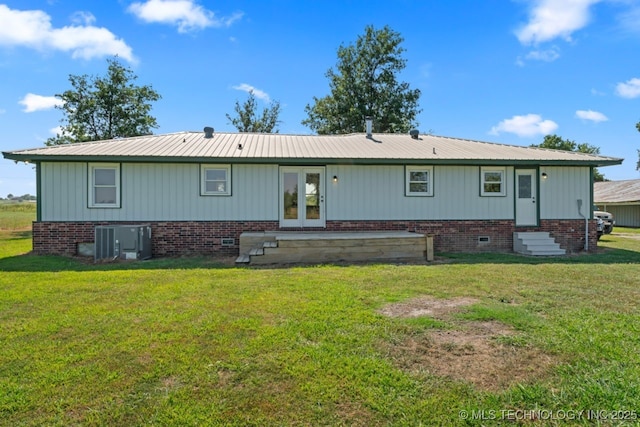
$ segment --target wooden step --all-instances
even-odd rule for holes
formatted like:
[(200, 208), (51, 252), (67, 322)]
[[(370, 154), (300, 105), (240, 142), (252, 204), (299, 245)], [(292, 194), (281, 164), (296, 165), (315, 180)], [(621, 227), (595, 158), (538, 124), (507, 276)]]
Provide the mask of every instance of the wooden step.
[(235, 261), (236, 264), (249, 264), (251, 260), (251, 257), (247, 254), (242, 254), (244, 255), (240, 255)]
[(249, 251), (249, 255), (252, 256), (260, 256), (264, 254), (264, 249), (262, 248), (253, 248)]
[(299, 263), (319, 263), (342, 262), (352, 262), (356, 261), (363, 262), (373, 262), (377, 261), (396, 262), (418, 262), (426, 260), (424, 254), (417, 254), (414, 252), (401, 253), (397, 252), (391, 255), (383, 251), (375, 253), (360, 253), (352, 251), (339, 254), (331, 253), (320, 253), (310, 254), (297, 251), (296, 253), (280, 254), (272, 254), (250, 258), (253, 265)]
[(313, 255), (319, 254), (336, 255), (336, 256), (353, 252), (361, 254), (367, 254), (386, 253), (392, 256), (397, 253), (407, 254), (424, 255), (425, 249), (422, 245), (378, 245), (360, 246), (340, 245), (326, 246), (321, 246), (264, 248), (264, 256), (268, 256), (274, 254), (288, 254), (293, 255), (298, 253), (302, 254)]
[(277, 239), (278, 247), (283, 248), (287, 247), (292, 248), (319, 247), (317, 246), (328, 247), (334, 246), (353, 247), (382, 246), (414, 246), (417, 244), (425, 245), (425, 241), (424, 237), (421, 238), (413, 237), (411, 238), (391, 238), (383, 239), (379, 238), (373, 239), (364, 238), (358, 239), (353, 238), (347, 239), (342, 238), (336, 239), (329, 238), (318, 240), (311, 239), (307, 240), (299, 240)]
[[(427, 239), (425, 235), (407, 232), (278, 232), (248, 233), (245, 237), (241, 236), (242, 247), (252, 264), (322, 263), (346, 261), (391, 261), (395, 262), (422, 261), (426, 259), (426, 245)], [(248, 248), (249, 243), (254, 246)]]

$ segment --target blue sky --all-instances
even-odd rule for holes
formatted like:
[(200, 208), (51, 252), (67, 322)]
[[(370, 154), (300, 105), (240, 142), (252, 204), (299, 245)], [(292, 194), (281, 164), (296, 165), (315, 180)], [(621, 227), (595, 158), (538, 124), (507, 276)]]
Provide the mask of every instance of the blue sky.
[[(568, 139), (599, 146), (603, 155), (626, 158), (622, 165), (601, 169), (609, 180), (640, 179), (636, 166), (640, 135), (635, 126), (640, 117), (640, 0), (467, 0), (449, 1), (405, 0), (299, 1), (120, 0), (93, 2), (74, 0), (0, 0), (0, 152), (42, 146), (60, 124), (61, 111), (54, 109), (56, 94), (70, 88), (68, 74), (105, 75), (107, 58), (117, 55), (138, 77), (137, 84), (153, 86), (162, 96), (151, 111), (160, 126), (155, 133), (197, 130), (210, 125), (218, 131), (235, 131), (224, 116), (253, 89), (264, 107), (272, 99), (282, 103), (280, 133), (308, 134), (312, 131), (302, 125), (305, 105), (329, 93), (326, 71), (337, 64), (337, 47), (353, 43), (368, 24), (381, 29), (385, 24), (402, 35), (407, 65), (400, 78), (421, 91), (419, 129), (433, 134), (526, 146), (542, 142), (544, 135), (554, 133)], [(35, 174), (31, 166), (0, 159), (0, 195), (35, 193)]]

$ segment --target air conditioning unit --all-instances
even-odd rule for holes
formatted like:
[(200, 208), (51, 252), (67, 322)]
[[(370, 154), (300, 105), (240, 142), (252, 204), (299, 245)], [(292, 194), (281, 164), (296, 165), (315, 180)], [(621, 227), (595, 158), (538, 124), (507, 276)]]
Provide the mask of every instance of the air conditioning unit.
[(141, 260), (151, 258), (151, 227), (148, 225), (111, 225), (109, 226), (96, 226), (95, 230), (94, 251), (94, 260), (112, 259)]

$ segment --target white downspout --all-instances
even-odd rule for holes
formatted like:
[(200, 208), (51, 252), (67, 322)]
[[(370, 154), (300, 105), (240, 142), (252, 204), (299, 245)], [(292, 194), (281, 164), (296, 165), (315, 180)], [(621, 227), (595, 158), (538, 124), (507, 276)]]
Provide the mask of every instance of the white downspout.
[(580, 216), (584, 218), (585, 218), (585, 243), (584, 248), (585, 252), (588, 252), (589, 246), (588, 240), (589, 236), (589, 226), (588, 222), (590, 218), (581, 213), (582, 202), (583, 203), (582, 199), (577, 199), (578, 211)]

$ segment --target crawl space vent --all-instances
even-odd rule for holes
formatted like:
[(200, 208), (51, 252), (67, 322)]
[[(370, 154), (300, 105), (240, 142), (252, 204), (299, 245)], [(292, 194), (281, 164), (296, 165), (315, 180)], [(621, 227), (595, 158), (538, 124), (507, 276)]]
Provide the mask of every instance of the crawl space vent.
[(234, 246), (235, 244), (235, 239), (231, 238), (222, 238), (221, 240), (221, 244), (223, 247), (227, 247)]

